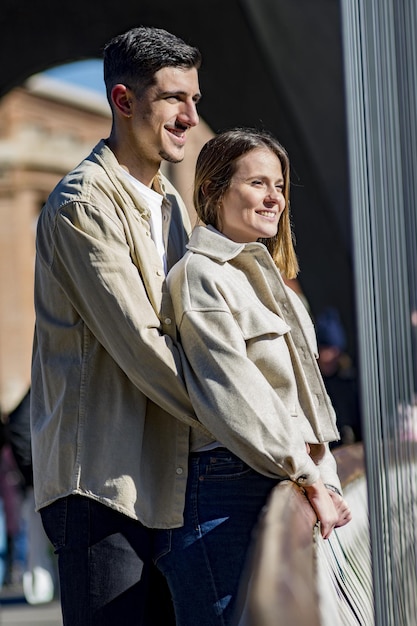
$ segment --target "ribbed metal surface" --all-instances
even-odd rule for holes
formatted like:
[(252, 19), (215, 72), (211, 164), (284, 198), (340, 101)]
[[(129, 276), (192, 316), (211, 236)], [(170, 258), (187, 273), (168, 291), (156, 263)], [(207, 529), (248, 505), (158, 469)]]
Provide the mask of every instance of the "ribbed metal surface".
[(417, 134), (416, 130), (417, 118), (417, 5), (415, 0), (341, 0), (345, 63), (348, 130), (359, 347), (367, 473), (375, 607), (375, 623), (379, 626), (414, 626), (417, 622), (416, 515), (417, 492), (415, 449), (410, 442), (417, 440), (416, 371), (417, 247)]

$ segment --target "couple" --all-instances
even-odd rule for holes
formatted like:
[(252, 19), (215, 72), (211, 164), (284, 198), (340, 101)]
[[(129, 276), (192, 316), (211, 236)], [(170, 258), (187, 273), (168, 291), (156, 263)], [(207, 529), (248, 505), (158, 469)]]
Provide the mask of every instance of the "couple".
[(163, 589), (159, 572), (163, 573), (171, 590), (177, 626), (231, 625), (238, 584), (254, 524), (273, 486), (287, 478), (301, 485), (318, 517), (324, 538), (350, 518), (327, 442), (338, 439), (334, 415), (317, 368), (314, 330), (304, 307), (280, 276), (295, 277), (298, 267), (292, 243), (289, 208), (289, 162), (285, 151), (273, 137), (255, 130), (236, 129), (218, 135), (203, 147), (196, 166), (194, 200), (200, 222), (188, 243), (189, 221), (182, 199), (159, 170), (162, 161), (181, 162), (188, 131), (198, 123), (200, 52), (164, 30), (139, 27), (115, 38), (104, 49), (104, 78), (113, 117), (111, 134), (51, 192), (38, 222), (35, 285), (36, 322), (32, 374), (31, 419), (36, 505), (58, 556), (64, 626), (157, 625), (170, 623), (170, 616), (157, 614), (161, 600), (149, 590)]

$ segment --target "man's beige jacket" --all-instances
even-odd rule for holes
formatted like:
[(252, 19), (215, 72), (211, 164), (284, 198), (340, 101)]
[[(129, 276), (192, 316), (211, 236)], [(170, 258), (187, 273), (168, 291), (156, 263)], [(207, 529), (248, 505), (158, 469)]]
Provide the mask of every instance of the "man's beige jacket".
[[(175, 342), (176, 333), (171, 301), (166, 289), (163, 267), (150, 233), (150, 214), (123, 173), (113, 153), (103, 140), (76, 169), (64, 178), (50, 196), (39, 217), (37, 239), (35, 300), (36, 318), (32, 371), (31, 416), (35, 496), (38, 510), (64, 495), (77, 494), (89, 496), (151, 527), (166, 528), (182, 525), (189, 449), (189, 425), (196, 421), (182, 378), (181, 360)], [(160, 176), (154, 186), (166, 195), (163, 206), (168, 265), (172, 266), (184, 253), (189, 221), (185, 207), (168, 181)]]

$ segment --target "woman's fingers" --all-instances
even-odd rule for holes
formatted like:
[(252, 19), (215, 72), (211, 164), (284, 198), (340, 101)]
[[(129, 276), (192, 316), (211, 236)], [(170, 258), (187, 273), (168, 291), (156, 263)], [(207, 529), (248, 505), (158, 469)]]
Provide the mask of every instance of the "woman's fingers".
[(332, 499), (334, 505), (338, 515), (338, 519), (334, 527), (339, 527), (343, 526), (348, 523), (352, 519), (352, 515), (350, 510), (346, 502), (343, 497), (333, 491), (329, 490), (329, 494)]

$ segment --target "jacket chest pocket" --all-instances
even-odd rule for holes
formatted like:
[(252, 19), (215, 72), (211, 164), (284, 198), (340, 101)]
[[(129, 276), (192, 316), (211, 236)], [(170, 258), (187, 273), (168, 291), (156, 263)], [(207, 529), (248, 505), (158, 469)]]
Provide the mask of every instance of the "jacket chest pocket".
[(257, 368), (274, 389), (278, 390), (290, 412), (296, 412), (293, 407), (297, 405), (297, 388), (292, 360), (288, 345), (288, 339), (291, 329), (289, 325), (275, 313), (261, 306), (251, 307), (240, 312), (237, 317), (245, 342), (247, 357)]
[(292, 330), (285, 321), (276, 314), (262, 306), (252, 306), (236, 313), (235, 318), (241, 330), (243, 337), (247, 342), (251, 340), (265, 338), (275, 338), (284, 335)]

